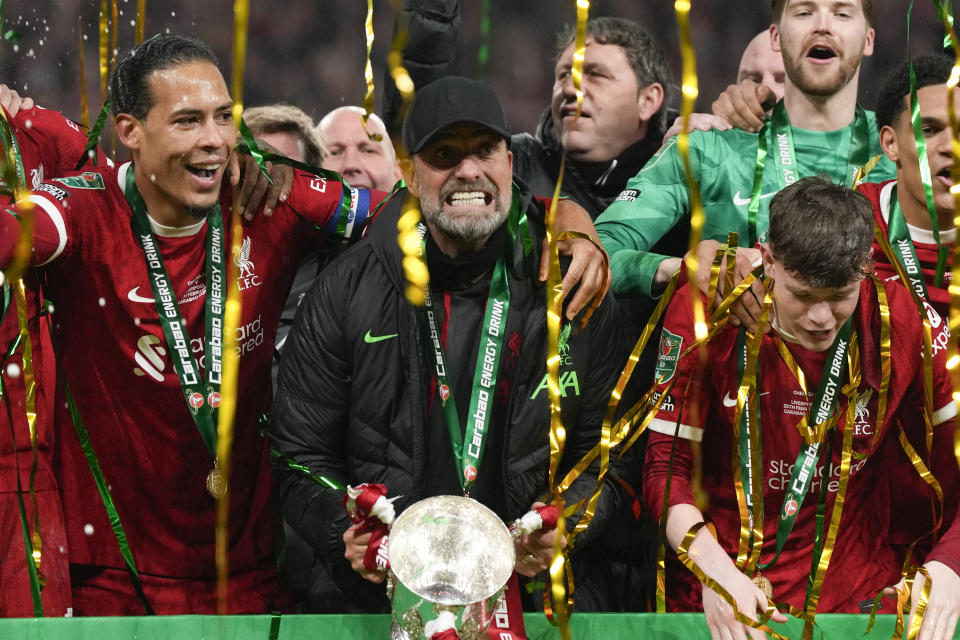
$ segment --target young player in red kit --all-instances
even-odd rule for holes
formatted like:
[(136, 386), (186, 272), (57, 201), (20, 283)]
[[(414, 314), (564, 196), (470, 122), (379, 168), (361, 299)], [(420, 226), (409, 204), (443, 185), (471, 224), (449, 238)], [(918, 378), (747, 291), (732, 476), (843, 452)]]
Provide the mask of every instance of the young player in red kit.
[[(53, 423), (55, 369), (48, 331), (40, 317), (41, 297), (35, 273), (28, 272), (25, 276), (26, 289), (23, 308), (30, 337), (31, 363), (36, 392), (33, 408), (37, 448), (37, 467), (34, 482), (37, 516), (28, 490), (33, 459), (30, 431), (28, 423), (23, 352), (22, 346), (2, 365), (2, 373), (11, 413), (0, 407), (0, 534), (5, 552), (0, 559), (0, 617), (24, 617), (34, 615), (26, 553), (17, 497), (17, 468), (20, 478), (27, 526), (31, 534), (33, 550), (40, 553), (41, 599), (44, 615), (61, 616), (70, 614), (70, 594), (67, 549), (62, 510), (52, 460), (54, 444)], [(21, 109), (18, 96), (6, 114), (13, 140), (13, 156), (18, 179), (31, 189), (40, 185), (46, 177), (65, 174), (74, 170), (83, 156), (87, 140), (79, 128), (59, 113), (25, 103)], [(0, 327), (0, 348), (5, 353), (20, 332), (16, 302), (11, 296), (8, 309)], [(10, 186), (5, 184), (7, 193), (0, 198), (5, 206), (10, 203)], [(33, 535), (37, 523), (39, 527), (39, 542)], [(9, 157), (4, 136), (4, 160)], [(7, 88), (1, 87), (2, 95), (9, 95)], [(107, 162), (101, 153), (99, 163)], [(8, 416), (13, 419), (12, 430)]]
[[(702, 367), (696, 354), (680, 357), (694, 342), (689, 285), (680, 289), (665, 318), (656, 377), (660, 392), (668, 394), (650, 427), (645, 476), (645, 499), (651, 512), (660, 514), (670, 475), (666, 533), (671, 548), (678, 549), (687, 537), (687, 556), (708, 576), (732, 595), (741, 614), (753, 619), (768, 606), (762, 587), (772, 587), (772, 600), (811, 612), (860, 612), (859, 604), (900, 579), (898, 561), (886, 538), (890, 500), (884, 451), (898, 436), (898, 423), (913, 443), (924, 442), (922, 323), (908, 292), (897, 283), (881, 283), (870, 278), (873, 219), (870, 203), (862, 196), (821, 178), (804, 178), (780, 192), (771, 203), (769, 244), (760, 245), (772, 303), (768, 310), (773, 331), (755, 338), (735, 326), (723, 328), (708, 341)], [(924, 632), (943, 629), (951, 635), (960, 601), (960, 524), (956, 520), (958, 470), (952, 447), (956, 407), (945, 366), (946, 351), (936, 351), (932, 369), (933, 454), (922, 456), (944, 489), (944, 535), (925, 560), (933, 585)], [(732, 606), (675, 561), (668, 567), (667, 596), (671, 610), (703, 610), (714, 637), (765, 637), (735, 620)], [(702, 486), (710, 500), (702, 511), (695, 505), (692, 487), (691, 442), (700, 442), (703, 453)], [(822, 584), (818, 602), (807, 586), (811, 572)], [(933, 313), (934, 340), (947, 331), (946, 323)], [(824, 527), (818, 532), (817, 510), (825, 514)], [(886, 374), (883, 363), (895, 363)]]
[[(886, 155), (897, 165), (897, 179), (881, 183), (861, 184), (859, 189), (873, 204), (877, 224), (888, 239), (896, 259), (902, 266), (910, 281), (903, 284), (913, 288), (945, 318), (948, 314), (950, 296), (947, 290), (951, 275), (948, 258), (942, 264), (942, 280), (936, 281), (940, 252), (924, 190), (910, 108), (910, 80), (908, 63), (904, 63), (889, 75), (878, 98), (877, 115), (881, 145)], [(952, 58), (939, 54), (927, 54), (913, 60), (922, 130), (930, 171), (933, 209), (940, 243), (947, 258), (955, 240), (954, 205), (950, 172), (953, 166), (952, 139), (949, 123), (947, 83), (954, 63)], [(878, 275), (884, 279), (899, 279), (897, 271), (876, 242), (873, 253)]]
[[(266, 448), (256, 419), (270, 407), (270, 361), (277, 320), (300, 257), (323, 231), (350, 236), (384, 194), (342, 189), (342, 184), (297, 171), (290, 196), (269, 219), (262, 216), (244, 228), (241, 251), (228, 256), (230, 191), (221, 196), (221, 181), (237, 134), (231, 116), (232, 102), (214, 56), (203, 43), (165, 34), (145, 42), (119, 62), (110, 86), (119, 139), (130, 149), (134, 162), (37, 183), (30, 198), (34, 213), (34, 263), (44, 266), (48, 294), (58, 305), (53, 327), (58, 356), (108, 484), (149, 600), (157, 614), (215, 611), (213, 460), (211, 434), (219, 401), (219, 378), (227, 259), (238, 265), (243, 316), (236, 334), (241, 361), (231, 490), (230, 612), (264, 612), (273, 605), (277, 589), (275, 560), (277, 519)], [(76, 437), (59, 437), (57, 441), (76, 614), (143, 614), (128, 578), (104, 508)], [(21, 227), (15, 217), (0, 217), (0, 263), (8, 264)], [(57, 433), (71, 433), (70, 415), (57, 402)]]

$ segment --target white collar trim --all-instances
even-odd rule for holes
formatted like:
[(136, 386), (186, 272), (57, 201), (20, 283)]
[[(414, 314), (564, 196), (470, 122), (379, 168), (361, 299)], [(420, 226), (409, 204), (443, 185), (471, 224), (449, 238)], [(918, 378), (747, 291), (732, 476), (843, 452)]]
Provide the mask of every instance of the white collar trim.
[[(183, 227), (173, 227), (160, 224), (151, 217), (148, 212), (147, 217), (152, 230), (155, 235), (163, 237), (184, 237), (196, 235), (207, 224), (205, 219), (191, 225)], [(118, 167), (117, 176), (118, 185), (123, 192), (125, 188), (127, 172), (133, 163), (127, 162)]]

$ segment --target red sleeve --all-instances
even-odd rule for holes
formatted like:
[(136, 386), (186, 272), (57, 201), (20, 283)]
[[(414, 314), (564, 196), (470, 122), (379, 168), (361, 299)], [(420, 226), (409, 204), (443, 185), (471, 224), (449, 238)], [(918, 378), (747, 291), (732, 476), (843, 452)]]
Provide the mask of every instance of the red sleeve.
[[(77, 170), (78, 163), (83, 159), (88, 137), (79, 126), (57, 111), (36, 107), (26, 110), (22, 110), (11, 120), (26, 168), (30, 172), (38, 168), (40, 172), (27, 177), (29, 186), (33, 186), (30, 181), (34, 175), (38, 177), (38, 182), (54, 177), (67, 175)], [(97, 166), (104, 166), (108, 161), (98, 146), (97, 151)], [(87, 167), (91, 165), (90, 158), (85, 158)]]
[(330, 234), (348, 238), (352, 237), (355, 232), (362, 228), (364, 223), (387, 194), (383, 192), (352, 188), (345, 193), (341, 182), (316, 176), (295, 168), (293, 187), (285, 204), (289, 206), (300, 216), (318, 228)]
[[(66, 245), (66, 228), (58, 228), (58, 224), (54, 221), (54, 216), (59, 216), (62, 225), (62, 209), (51, 203), (50, 199), (41, 194), (33, 193), (27, 201), (19, 203), (0, 214), (0, 268), (6, 268), (12, 260), (16, 246), (21, 234), (20, 218), (26, 215), (32, 216), (33, 246), (32, 265), (43, 265), (59, 256)], [(58, 212), (51, 217), (51, 209)]]
[(695, 504), (691, 486), (692, 455), (689, 440), (678, 438), (673, 461), (673, 471), (670, 475), (670, 457), (674, 438), (660, 433), (651, 432), (647, 443), (643, 483), (643, 488), (645, 507), (655, 520), (659, 520), (667, 487), (667, 476), (671, 476), (669, 505), (684, 504)]
[(657, 401), (662, 394), (666, 394), (655, 417), (648, 426), (651, 431), (671, 436), (675, 433), (686, 439), (701, 441), (703, 434), (704, 417), (709, 408), (709, 395), (701, 382), (702, 376), (695, 370), (700, 362), (695, 350), (683, 357), (683, 353), (694, 343), (694, 332), (690, 299), (691, 290), (689, 285), (684, 285), (676, 292), (667, 309), (661, 333), (654, 376), (657, 388), (652, 401)]

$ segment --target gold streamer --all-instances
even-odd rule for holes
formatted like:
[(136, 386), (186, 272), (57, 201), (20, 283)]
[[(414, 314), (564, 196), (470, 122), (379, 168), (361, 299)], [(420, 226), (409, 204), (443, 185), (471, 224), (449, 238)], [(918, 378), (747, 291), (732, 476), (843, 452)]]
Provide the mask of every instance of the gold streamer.
[[(234, 430), (234, 419), (237, 403), (237, 382), (239, 370), (239, 358), (237, 346), (236, 329), (240, 324), (242, 315), (242, 305), (238, 284), (236, 260), (229, 260), (227, 266), (228, 289), (224, 310), (224, 337), (221, 388), (221, 403), (218, 414), (216, 467), (222, 475), (224, 490), (217, 498), (216, 529), (216, 562), (218, 578), (217, 591), (218, 612), (222, 615), (228, 612), (229, 546), (229, 526), (231, 458)], [(239, 128), (243, 107), (243, 87), (249, 15), (249, 0), (234, 0), (234, 37), (232, 83), (232, 113), (235, 127)], [(235, 201), (231, 211), (231, 246), (230, 255), (236, 257), (240, 252), (243, 232)]]
[(86, 87), (85, 68), (85, 51), (83, 33), (83, 25), (82, 18), (78, 16), (78, 59), (80, 78), (81, 108), (81, 122), (84, 128), (88, 129), (90, 125), (89, 118), (89, 106)]
[(32, 254), (33, 203), (28, 199), (30, 192), (26, 184), (13, 129), (4, 111), (0, 108), (0, 122), (6, 151), (3, 175), (11, 189), (12, 200), (19, 203), (20, 213), (19, 219), (21, 231), (16, 244), (12, 261), (5, 274), (6, 280), (10, 282), (16, 305), (18, 326), (23, 347), (22, 356), (23, 367), (21, 373), (24, 378), (26, 419), (31, 443), (32, 457), (29, 486), (29, 496), (34, 510), (34, 531), (32, 535), (33, 560), (37, 569), (41, 588), (44, 583), (40, 568), (42, 558), (39, 513), (34, 484), (39, 461), (38, 438), (36, 427), (35, 397), (36, 393), (31, 341), (27, 321), (25, 292), (22, 276), (25, 270), (29, 266)]
[[(118, 5), (117, 0), (110, 0), (111, 4), (110, 39), (109, 69), (108, 72), (113, 70), (116, 66), (118, 37)], [(108, 118), (110, 131), (110, 158), (116, 160), (116, 145), (117, 139), (116, 130), (113, 125), (112, 120)]]
[[(365, 29), (367, 49), (365, 67), (365, 79), (367, 90), (364, 98), (363, 105), (365, 112), (362, 118), (363, 127), (366, 131), (367, 122), (374, 109), (374, 82), (371, 58), (371, 53), (374, 40), (373, 19), (373, 0), (367, 0), (367, 12), (365, 24)], [(382, 140), (382, 135), (366, 133), (371, 140), (378, 141)]]
[(35, 479), (39, 461), (38, 435), (36, 425), (36, 388), (32, 352), (32, 345), (28, 326), (26, 294), (23, 279), (19, 277), (12, 285), (22, 349), (22, 371), (25, 393), (25, 408), (32, 453), (32, 460), (29, 481), (29, 496), (33, 509), (34, 529), (32, 535), (33, 558), (41, 588), (45, 585), (45, 579), (41, 573), (42, 551), (42, 539), (40, 533), (39, 511), (35, 487)]
[[(398, 223), (398, 243), (403, 254), (403, 267), (407, 283), (406, 298), (411, 305), (422, 306), (425, 302), (425, 293), (429, 285), (429, 274), (421, 248), (421, 237), (418, 232), (421, 215), (418, 199), (408, 194), (403, 206), (401, 217)], [(398, 14), (397, 26), (387, 61), (388, 70), (401, 96), (402, 101), (399, 117), (403, 118), (414, 96), (414, 83), (402, 63), (402, 56), (408, 35), (408, 25), (403, 17), (400, 0), (394, 0), (393, 5)], [(393, 141), (398, 157), (402, 161), (411, 162), (399, 135)], [(373, 107), (371, 74), (369, 88), (371, 93), (369, 110)], [(372, 26), (368, 34), (368, 43), (372, 43)], [(369, 47), (367, 64), (369, 65)], [(363, 125), (366, 126), (366, 114)]]
[[(565, 446), (566, 434), (562, 418), (560, 404), (558, 341), (562, 316), (562, 281), (559, 264), (555, 223), (557, 204), (559, 200), (565, 167), (566, 155), (564, 151), (551, 203), (546, 213), (545, 222), (549, 261), (546, 295), (547, 354), (546, 365), (551, 414), (550, 441), (550, 459), (548, 479), (551, 490), (551, 502), (564, 514), (564, 498), (555, 479)], [(568, 591), (564, 580), (567, 554), (561, 544), (566, 528), (563, 516), (558, 521), (556, 540), (554, 546), (554, 558), (550, 566), (551, 592), (556, 619), (562, 640), (570, 640), (569, 618), (572, 602), (568, 602)], [(582, 104), (581, 80), (585, 49), (586, 26), (589, 14), (590, 0), (577, 0), (577, 26), (571, 74), (577, 94), (578, 109), (575, 118), (579, 117)]]
[[(947, 101), (948, 117), (952, 134), (952, 142), (953, 162), (951, 170), (952, 185), (950, 191), (954, 197), (954, 225), (960, 234), (960, 126), (954, 104), (954, 92), (960, 79), (960, 45), (951, 25), (945, 18), (943, 23), (954, 52), (955, 62), (947, 83), (948, 93)], [(947, 368), (950, 373), (953, 385), (953, 400), (960, 403), (960, 350), (957, 343), (960, 338), (960, 242), (954, 242), (952, 250), (951, 279), (948, 289), (950, 296), (949, 322), (950, 332)], [(954, 450), (955, 456), (960, 464), (960, 429), (955, 430)]]
[(747, 617), (738, 609), (736, 601), (731, 594), (718, 583), (707, 575), (688, 555), (688, 551), (699, 531), (708, 525), (702, 521), (693, 525), (684, 537), (676, 552), (678, 559), (707, 587), (711, 589), (730, 605), (733, 609), (735, 619), (742, 624), (764, 631), (777, 640), (788, 640), (766, 625), (770, 619), (777, 611), (776, 605), (772, 600), (768, 599), (764, 613), (756, 620)]
[(14, 254), (9, 267), (5, 271), (6, 281), (13, 283), (20, 279), (30, 263), (33, 247), (33, 203), (28, 198), (31, 192), (26, 186), (22, 165), (18, 158), (17, 143), (11, 126), (4, 111), (0, 108), (0, 121), (6, 149), (6, 156), (4, 160), (7, 164), (4, 176), (11, 188), (13, 201), (18, 203), (21, 232), (14, 250)]
[(809, 593), (809, 597), (804, 610), (811, 617), (804, 622), (803, 640), (812, 640), (814, 620), (824, 579), (831, 557), (842, 514), (850, 471), (852, 456), (852, 440), (854, 431), (855, 413), (861, 374), (859, 350), (856, 331), (851, 337), (848, 356), (849, 383), (845, 391), (848, 401), (846, 412), (846, 420), (843, 432), (843, 442), (840, 471), (837, 490), (827, 533), (822, 552)]
[[(875, 275), (872, 281), (877, 295), (881, 324), (880, 347), (880, 355), (881, 375), (878, 393), (878, 405), (876, 423), (876, 430), (874, 441), (871, 446), (871, 452), (877, 444), (877, 437), (886, 418), (887, 403), (890, 379), (892, 371), (891, 353), (890, 312), (886, 291), (883, 285)], [(932, 362), (932, 352), (928, 360), (925, 354), (930, 353), (924, 350), (924, 362)], [(909, 280), (903, 280), (900, 282), (909, 282)], [(900, 261), (894, 260), (898, 265)]]
[[(737, 406), (733, 420), (732, 451), (732, 467), (741, 523), (736, 567), (749, 576), (754, 573), (761, 551), (763, 539), (763, 509), (761, 500), (763, 467), (760, 457), (760, 427), (757, 418), (758, 409), (757, 380), (757, 362), (772, 304), (772, 293), (768, 290), (765, 296), (756, 332), (748, 337), (747, 356), (743, 378), (738, 389)], [(740, 433), (743, 410), (748, 407), (748, 434), (750, 446), (750, 461), (752, 472), (746, 480), (751, 486), (752, 506), (747, 504), (740, 464)]]
[(135, 44), (138, 45), (144, 41), (146, 4), (146, 0), (137, 0), (137, 11), (135, 31)]
[[(689, 27), (690, 0), (676, 0), (675, 8), (683, 61), (682, 102), (682, 114), (683, 124), (677, 140), (677, 148), (681, 158), (690, 196), (690, 206), (691, 210), (689, 251), (685, 260), (687, 266), (689, 281), (695, 282), (699, 265), (698, 246), (701, 239), (704, 216), (698, 185), (694, 179), (689, 156), (689, 138), (688, 127), (698, 94), (698, 79), (696, 69), (696, 60)], [(708, 331), (702, 303), (699, 297), (694, 295), (691, 300), (694, 322), (694, 335), (697, 340), (705, 339)]]
[[(919, 598), (914, 608), (908, 631), (907, 640), (916, 640), (919, 634), (922, 625), (925, 612), (929, 600), (929, 596), (932, 586), (932, 581), (929, 574), (925, 568), (921, 566), (916, 570), (926, 578), (923, 584)], [(902, 608), (900, 614), (902, 617)]]
[[(600, 462), (597, 482), (587, 501), (587, 507), (568, 538), (568, 546), (572, 548), (577, 537), (589, 524), (594, 514), (601, 493), (604, 478), (608, 470), (610, 449), (618, 445), (627, 432), (612, 427), (613, 419), (624, 389), (632, 376), (641, 355), (654, 332), (663, 313), (677, 285), (679, 270), (672, 278), (633, 349), (623, 370), (611, 394), (602, 424), (600, 442), (578, 462), (557, 487), (558, 493), (565, 493), (578, 476), (582, 474), (599, 455)], [(649, 401), (649, 397), (645, 396), (643, 404)], [(651, 418), (654, 412), (650, 412)]]
[(101, 0), (100, 6), (99, 23), (99, 63), (100, 81), (101, 103), (105, 101), (106, 97), (107, 84), (109, 73), (109, 8), (107, 0)]
[(397, 223), (398, 239), (403, 255), (403, 266), (407, 281), (407, 286), (405, 293), (408, 302), (415, 306), (423, 306), (425, 302), (425, 296), (429, 282), (429, 273), (422, 252), (422, 238), (418, 230), (421, 217), (419, 199), (408, 193), (402, 207), (400, 218)]

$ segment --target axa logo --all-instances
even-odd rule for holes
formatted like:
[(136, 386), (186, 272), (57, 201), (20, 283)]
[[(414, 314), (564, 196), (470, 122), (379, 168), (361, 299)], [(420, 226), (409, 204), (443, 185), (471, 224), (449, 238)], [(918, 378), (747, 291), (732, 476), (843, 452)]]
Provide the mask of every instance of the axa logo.
[(262, 281), (259, 275), (255, 273), (255, 265), (251, 258), (252, 242), (250, 236), (243, 237), (240, 249), (234, 255), (234, 263), (239, 268), (238, 279), (238, 290), (243, 291), (252, 287), (260, 286)]
[(165, 361), (166, 349), (159, 337), (147, 334), (141, 337), (137, 343), (137, 350), (134, 355), (134, 359), (137, 365), (134, 369), (134, 373), (139, 376), (148, 376), (159, 382), (163, 382), (164, 378), (163, 371), (166, 365)]

